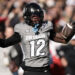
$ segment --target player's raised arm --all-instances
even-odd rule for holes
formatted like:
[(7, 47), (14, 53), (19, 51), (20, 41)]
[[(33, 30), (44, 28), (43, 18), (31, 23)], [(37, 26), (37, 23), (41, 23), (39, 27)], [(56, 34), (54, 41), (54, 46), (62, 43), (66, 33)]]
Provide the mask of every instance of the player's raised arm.
[(0, 39), (0, 47), (4, 47), (2, 48), (6, 47), (19, 43), (21, 41), (21, 37), (20, 37), (19, 33), (15, 32), (12, 36), (7, 39)]
[(66, 24), (66, 26), (62, 29), (60, 33), (55, 33), (54, 37), (52, 39), (57, 42), (65, 43), (69, 42), (70, 38), (71, 39), (75, 32), (74, 33), (75, 26), (75, 22), (70, 23), (72, 24)]

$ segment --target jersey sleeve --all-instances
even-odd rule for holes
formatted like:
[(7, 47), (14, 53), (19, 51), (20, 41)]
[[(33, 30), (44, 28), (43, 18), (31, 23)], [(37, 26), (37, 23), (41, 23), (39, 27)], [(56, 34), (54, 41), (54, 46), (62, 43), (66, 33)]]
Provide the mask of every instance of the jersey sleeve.
[(48, 30), (53, 30), (53, 25), (51, 21), (48, 21), (48, 26), (50, 29)]
[(42, 30), (43, 28), (43, 32), (49, 31), (53, 29), (53, 25), (51, 21), (46, 21), (48, 22), (43, 23)]
[(14, 32), (20, 33), (19, 34), (21, 37), (22, 39), (22, 31), (21, 26), (22, 25), (19, 24), (15, 25), (14, 30)]
[(14, 31), (20, 33), (20, 27), (19, 26), (21, 25), (17, 24), (16, 24), (14, 28)]

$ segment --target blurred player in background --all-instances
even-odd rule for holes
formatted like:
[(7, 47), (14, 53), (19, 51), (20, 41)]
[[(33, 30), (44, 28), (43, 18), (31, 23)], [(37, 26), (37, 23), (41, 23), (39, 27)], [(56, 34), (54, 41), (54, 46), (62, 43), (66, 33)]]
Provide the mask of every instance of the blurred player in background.
[(61, 45), (59, 49), (57, 49), (58, 51), (57, 52), (61, 60), (62, 66), (64, 67), (65, 71), (65, 75), (75, 75), (75, 59), (74, 61), (75, 55), (75, 37), (74, 35), (70, 42), (66, 45)]
[[(4, 53), (5, 59), (4, 63), (8, 66), (9, 66), (9, 68), (13, 74), (14, 75), (18, 75), (18, 70), (20, 65), (22, 61), (22, 51), (20, 45), (21, 44), (17, 44), (9, 47), (4, 48)], [(12, 36), (14, 33), (13, 27), (6, 27), (5, 32), (5, 37), (6, 39)]]

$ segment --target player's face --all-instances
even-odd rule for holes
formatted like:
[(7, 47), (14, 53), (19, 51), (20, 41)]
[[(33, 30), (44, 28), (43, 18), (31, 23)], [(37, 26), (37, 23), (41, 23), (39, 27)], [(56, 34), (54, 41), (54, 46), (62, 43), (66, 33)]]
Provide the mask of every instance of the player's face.
[(13, 29), (9, 27), (7, 27), (5, 31), (5, 35), (7, 39), (8, 38), (11, 37), (14, 33)]
[(39, 24), (40, 23), (40, 19), (39, 16), (35, 15), (33, 15), (32, 14), (31, 19), (33, 26), (35, 24)]

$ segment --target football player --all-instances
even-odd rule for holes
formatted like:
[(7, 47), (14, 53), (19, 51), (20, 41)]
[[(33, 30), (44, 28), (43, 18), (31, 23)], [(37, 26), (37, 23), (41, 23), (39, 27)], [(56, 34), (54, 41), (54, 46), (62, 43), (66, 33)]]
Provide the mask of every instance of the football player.
[(6, 39), (0, 39), (0, 46), (3, 47), (7, 47), (14, 44), (21, 42), (23, 50), (23, 60), (24, 58), (22, 65), (21, 65), (24, 71), (24, 75), (50, 75), (49, 66), (49, 39), (51, 39), (55, 41), (66, 43), (69, 41), (74, 34), (74, 24), (75, 26), (74, 22), (73, 24), (66, 24), (66, 25), (60, 33), (57, 33), (53, 31), (53, 28), (51, 22), (46, 21), (46, 22), (43, 21), (44, 15), (43, 11), (38, 4), (33, 3), (29, 3), (31, 4), (28, 4), (24, 7), (23, 12), (24, 16), (23, 14), (25, 22), (24, 23), (20, 23), (15, 26), (14, 30), (15, 32), (10, 38)]

